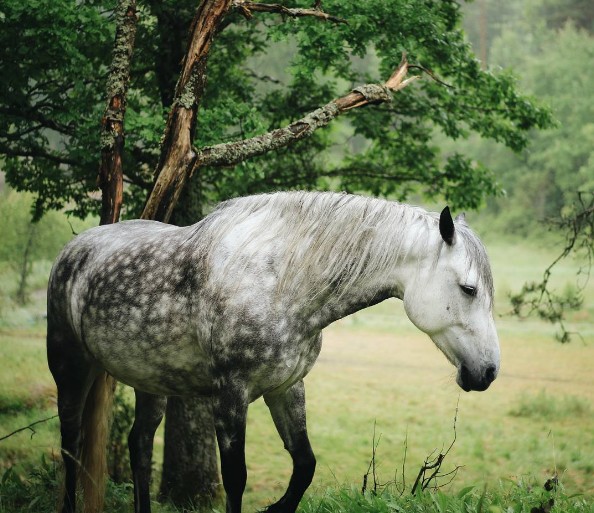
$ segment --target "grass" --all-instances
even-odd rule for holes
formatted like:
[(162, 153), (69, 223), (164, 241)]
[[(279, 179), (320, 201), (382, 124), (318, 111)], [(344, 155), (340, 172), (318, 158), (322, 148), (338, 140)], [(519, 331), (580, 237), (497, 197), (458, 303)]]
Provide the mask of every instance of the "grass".
[[(588, 284), (582, 309), (570, 315), (569, 327), (583, 336), (567, 346), (553, 341), (554, 327), (533, 319), (523, 321), (504, 316), (496, 319), (502, 347), (502, 371), (487, 393), (462, 393), (454, 383), (454, 370), (427, 337), (417, 331), (406, 318), (400, 302), (389, 301), (338, 322), (325, 331), (323, 349), (317, 364), (306, 379), (309, 432), (319, 462), (315, 478), (301, 511), (440, 511), (529, 512), (551, 498), (542, 488), (544, 481), (558, 473), (562, 487), (555, 493), (556, 511), (594, 511), (594, 373), (594, 284)], [(0, 333), (0, 357), (4, 367), (0, 377), (0, 437), (34, 421), (55, 414), (55, 391), (45, 360), (43, 316), (43, 294), (34, 294), (27, 310), (4, 310)], [(27, 511), (28, 503), (13, 508), (7, 504), (7, 490), (29, 485), (31, 501), (42, 488), (49, 494), (53, 461), (59, 442), (57, 420), (51, 420), (0, 442), (0, 467), (8, 470), (0, 492), (0, 511)], [(289, 479), (291, 464), (262, 400), (250, 406), (247, 443), (248, 481), (244, 510), (253, 511), (281, 496)], [(457, 406), (456, 442), (443, 465), (445, 471), (461, 466), (453, 482), (440, 492), (411, 499), (408, 493), (401, 497), (391, 488), (379, 496), (360, 496), (359, 490), (371, 456), (374, 425), (380, 439), (376, 459), (379, 482), (405, 481), (408, 490), (426, 456), (451, 444)], [(523, 281), (537, 279), (554, 255), (553, 249), (493, 241), (489, 246), (496, 281), (498, 314), (506, 313), (506, 293), (520, 288)], [(111, 487), (111, 511), (129, 511), (132, 494), (126, 487)], [(575, 265), (564, 264), (553, 277), (562, 288), (567, 280), (574, 280)], [(160, 461), (163, 441), (161, 430), (156, 436), (156, 458)], [(47, 511), (37, 502), (30, 511)], [(157, 505), (155, 511), (163, 513), (173, 510)], [(483, 497), (483, 483), (489, 487)]]

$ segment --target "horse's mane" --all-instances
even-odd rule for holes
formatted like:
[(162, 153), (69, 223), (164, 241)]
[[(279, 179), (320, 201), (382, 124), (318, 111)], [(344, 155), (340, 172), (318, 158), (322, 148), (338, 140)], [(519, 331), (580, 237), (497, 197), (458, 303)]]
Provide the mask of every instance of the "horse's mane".
[[(376, 276), (393, 267), (413, 247), (427, 244), (428, 239), (437, 228), (438, 216), (421, 208), (376, 198), (326, 192), (280, 192), (233, 199), (223, 203), (213, 212), (208, 237), (211, 243), (219, 242), (233, 227), (252, 216), (263, 212), (266, 218), (264, 223), (256, 223), (246, 238), (250, 243), (241, 249), (244, 256), (268, 244), (284, 244), (284, 261), (280, 263), (279, 286), (284, 290), (300, 288), (301, 282), (307, 281), (316, 288), (317, 283), (311, 284), (312, 277), (325, 286), (329, 285), (343, 293), (363, 275)], [(489, 264), (484, 248), (474, 233), (463, 223), (455, 224), (469, 250), (470, 260), (476, 262), (483, 281), (492, 296), (492, 281)]]

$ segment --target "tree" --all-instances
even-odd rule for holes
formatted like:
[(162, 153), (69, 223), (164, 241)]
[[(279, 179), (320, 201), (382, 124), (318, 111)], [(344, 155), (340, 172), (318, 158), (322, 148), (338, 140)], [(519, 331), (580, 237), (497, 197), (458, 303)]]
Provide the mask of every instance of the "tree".
[[(348, 24), (329, 23), (315, 17), (295, 18), (286, 13), (262, 13), (253, 9), (253, 18), (245, 19), (246, 3), (233, 2), (209, 58), (208, 80), (202, 101), (197, 144), (201, 147), (260, 134), (298, 118), (354, 86), (388, 77), (406, 49), (410, 61), (431, 70), (453, 87), (425, 80), (376, 112), (359, 110), (349, 117), (349, 136), (353, 134), (364, 150), (352, 152), (348, 138), (332, 130), (315, 133), (306, 142), (228, 167), (212, 166), (202, 170), (194, 181), (201, 194), (204, 212), (213, 203), (231, 195), (288, 187), (330, 187), (392, 195), (402, 199), (415, 190), (434, 196), (439, 193), (460, 206), (474, 206), (497, 188), (493, 175), (461, 155), (441, 155), (430, 139), (437, 129), (456, 139), (475, 131), (518, 150), (525, 146), (527, 129), (549, 123), (548, 113), (518, 93), (512, 78), (481, 71), (460, 31), (460, 10), (457, 2), (375, 1), (364, 2), (324, 2), (325, 11), (348, 20)], [(18, 60), (6, 55), (2, 60), (0, 148), (10, 184), (36, 194), (36, 214), (65, 206), (77, 216), (99, 211), (98, 197), (88, 194), (96, 188), (96, 167), (100, 154), (96, 129), (104, 107), (103, 91), (113, 36), (113, 4), (96, 0), (73, 3), (42, 0), (26, 4), (7, 0), (3, 9), (3, 52), (8, 52), (19, 34)], [(124, 216), (137, 217), (152, 185), (164, 115), (171, 102), (194, 3), (168, 1), (139, 3), (139, 23), (126, 121)], [(279, 41), (290, 55), (288, 72), (269, 55)], [(339, 146), (332, 156), (328, 150)]]
[[(235, 0), (203, 0), (190, 24), (191, 1), (139, 3), (139, 21), (125, 121), (126, 145), (122, 147), (124, 215), (135, 218), (144, 204), (143, 217), (167, 220), (193, 172), (191, 201), (202, 216), (212, 203), (234, 195), (286, 188), (339, 188), (354, 192), (366, 191), (402, 199), (414, 192), (443, 197), (454, 207), (476, 207), (488, 195), (497, 191), (496, 179), (488, 169), (457, 151), (444, 156), (431, 140), (436, 131), (456, 140), (474, 132), (520, 151), (526, 144), (528, 130), (550, 124), (550, 113), (517, 92), (513, 78), (481, 71), (460, 30), (460, 9), (456, 1), (327, 1), (313, 6), (292, 0), (284, 6)], [(79, 216), (100, 210), (94, 184), (100, 149), (95, 136), (113, 31), (112, 4), (98, 0), (72, 4), (39, 0), (24, 6), (14, 0), (8, 0), (2, 16), (4, 48), (20, 33), (21, 59), (1, 59), (0, 71), (7, 79), (0, 88), (0, 153), (4, 154), (7, 179), (18, 188), (36, 193), (35, 215), (64, 206)], [(391, 101), (379, 85), (349, 89), (390, 76), (404, 51), (408, 51), (411, 72), (441, 78), (416, 81), (417, 86), (404, 89)], [(378, 109), (354, 109), (341, 130), (317, 130), (350, 106), (380, 102)], [(291, 53), (288, 73), (268, 54), (278, 41)], [(158, 143), (165, 111), (168, 117), (162, 144)], [(42, 49), (34, 44), (42, 37), (46, 43)], [(188, 49), (181, 68), (176, 64)], [(358, 142), (351, 145), (344, 132)], [(256, 58), (262, 59), (256, 71)]]

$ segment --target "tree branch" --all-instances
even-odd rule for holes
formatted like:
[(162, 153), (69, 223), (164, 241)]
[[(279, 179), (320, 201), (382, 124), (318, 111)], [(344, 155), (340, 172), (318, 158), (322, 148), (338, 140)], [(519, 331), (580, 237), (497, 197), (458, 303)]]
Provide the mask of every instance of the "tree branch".
[(418, 77), (414, 76), (405, 79), (407, 72), (408, 64), (404, 55), (402, 62), (385, 84), (369, 84), (358, 87), (346, 95), (331, 102), (283, 128), (277, 129), (262, 135), (240, 141), (216, 145), (195, 150), (196, 155), (192, 173), (202, 166), (230, 166), (245, 160), (289, 145), (295, 142), (310, 136), (314, 131), (329, 124), (332, 120), (349, 110), (371, 104), (378, 104), (392, 101), (391, 93), (401, 90)]
[(336, 16), (330, 15), (321, 10), (319, 2), (312, 9), (294, 8), (288, 8), (280, 4), (271, 4), (247, 1), (243, 0), (235, 0), (232, 5), (234, 9), (238, 10), (242, 15), (249, 19), (253, 17), (252, 12), (259, 12), (276, 13), (294, 18), (303, 17), (316, 17), (323, 20), (339, 24), (348, 24), (347, 20)]
[(29, 121), (36, 122), (40, 124), (44, 128), (50, 129), (66, 135), (73, 135), (75, 131), (73, 126), (61, 124), (52, 119), (47, 117), (42, 114), (37, 105), (31, 106), (17, 106), (0, 107), (0, 114), (12, 116)]
[(101, 145), (101, 160), (98, 178), (98, 183), (102, 192), (102, 203), (100, 224), (116, 223), (119, 219), (123, 198), (123, 172), (122, 157), (124, 146), (124, 119), (126, 107), (126, 98), (130, 76), (130, 69), (136, 32), (136, 0), (120, 0), (118, 5), (117, 24), (111, 67), (107, 82), (108, 105), (102, 120)]
[(21, 149), (17, 149), (5, 146), (0, 146), (0, 155), (4, 155), (12, 157), (39, 158), (47, 160), (56, 164), (77, 165), (77, 161), (65, 157), (57, 154), (49, 153), (46, 151), (39, 148)]

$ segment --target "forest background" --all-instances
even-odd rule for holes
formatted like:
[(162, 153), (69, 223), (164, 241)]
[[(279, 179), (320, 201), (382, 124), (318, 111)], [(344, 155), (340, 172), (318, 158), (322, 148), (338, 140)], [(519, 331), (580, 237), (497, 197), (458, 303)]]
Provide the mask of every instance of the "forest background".
[[(594, 69), (590, 64), (594, 59), (594, 9), (588, 1), (536, 0), (521, 2), (509, 1), (496, 2), (482, 1), (464, 5), (464, 29), (484, 67), (517, 79), (516, 87), (551, 108), (556, 126), (530, 132), (526, 148), (516, 152), (476, 135), (435, 130), (429, 143), (443, 149), (438, 159), (455, 160), (459, 154), (471, 157), (460, 169), (477, 173), (478, 183), (466, 175), (460, 180), (470, 188), (486, 188), (488, 193), (464, 204), (478, 209), (468, 214), (472, 225), (489, 244), (524, 247), (527, 241), (552, 259), (556, 255), (549, 248), (563, 248), (564, 234), (553, 231), (545, 221), (575, 212), (578, 193), (590, 197), (594, 189), (594, 91), (591, 87)], [(38, 330), (42, 322), (44, 288), (51, 261), (72, 233), (97, 224), (97, 217), (87, 217), (96, 199), (70, 185), (47, 182), (49, 188), (65, 188), (72, 195), (61, 204), (50, 194), (35, 197), (7, 186), (2, 173), (0, 185), (0, 263), (0, 325), (8, 334), (23, 329)], [(357, 157), (378, 150), (357, 132), (357, 122), (364, 123), (366, 114), (357, 121), (341, 119), (319, 138), (332, 140), (309, 141), (297, 162), (287, 157), (287, 176), (296, 165), (303, 168), (295, 187), (347, 189), (356, 192), (365, 191), (436, 207), (447, 201), (455, 207), (462, 204), (459, 182), (443, 183), (438, 187), (408, 181), (368, 179), (354, 173), (341, 180), (335, 170), (358, 167)], [(285, 178), (273, 175), (265, 162), (247, 163), (230, 171), (212, 170), (194, 182), (179, 211), (177, 222), (189, 222), (206, 214), (215, 202), (230, 195), (245, 194), (261, 190), (263, 181), (272, 189)], [(266, 95), (280, 95), (274, 81), (284, 82), (296, 69), (286, 67), (296, 43), (289, 41), (275, 45), (265, 56), (252, 55), (250, 68), (258, 71), (259, 76), (269, 77)], [(241, 134), (257, 133), (261, 128), (256, 108), (238, 114), (234, 103), (224, 103), (205, 114), (204, 127), (225, 115), (242, 118)], [(154, 123), (157, 118), (128, 111), (129, 148), (134, 146), (134, 132), (158, 142), (163, 127)], [(591, 340), (592, 298), (586, 287), (571, 319), (580, 327), (581, 336)], [(147, 163), (145, 174), (136, 177), (138, 189), (126, 188), (126, 216), (136, 217), (151, 168)], [(327, 75), (319, 78), (317, 93), (308, 97), (312, 105), (319, 105), (329, 89), (348, 90), (350, 82)], [(28, 178), (44, 184), (44, 169), (20, 179), (9, 166), (5, 171), (11, 183), (25, 189)], [(570, 297), (585, 283), (583, 276), (577, 280), (565, 271), (566, 282), (559, 284)], [(19, 409), (8, 393), (0, 409), (9, 415)], [(360, 60), (361, 75), (372, 74), (378, 63)], [(210, 138), (206, 129), (203, 143), (216, 142), (218, 134), (214, 128)], [(97, 168), (98, 157), (89, 151), (88, 167)], [(86, 218), (82, 221), (63, 215), (64, 208)], [(155, 106), (143, 105), (132, 89), (131, 99), (148, 111)], [(92, 123), (102, 116), (98, 110), (86, 114)], [(19, 458), (13, 454), (4, 460), (7, 468)], [(411, 176), (425, 164), (412, 162)], [(334, 171), (320, 175), (314, 168), (320, 166)], [(330, 148), (321, 157), (316, 154), (322, 144)], [(82, 141), (78, 150), (95, 145), (88, 141)], [(584, 262), (573, 261), (573, 269), (579, 271)], [(509, 299), (500, 297), (500, 311), (508, 310), (501, 302)], [(577, 412), (588, 408), (578, 401)], [(538, 258), (543, 270), (549, 262)], [(523, 276), (518, 276), (517, 288), (521, 288)], [(225, 71), (234, 70), (227, 60)], [(41, 220), (31, 224), (31, 216)], [(474, 103), (467, 108), (481, 108)]]

